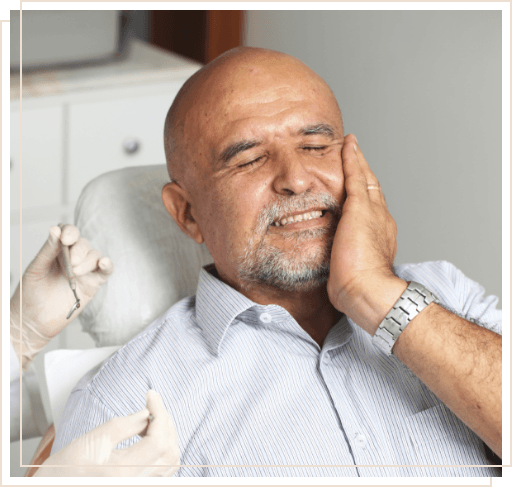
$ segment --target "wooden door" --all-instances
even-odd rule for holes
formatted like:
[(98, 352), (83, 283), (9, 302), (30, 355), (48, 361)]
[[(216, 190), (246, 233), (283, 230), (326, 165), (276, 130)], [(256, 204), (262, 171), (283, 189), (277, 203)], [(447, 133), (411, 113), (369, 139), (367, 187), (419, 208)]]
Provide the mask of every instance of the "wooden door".
[(150, 43), (185, 56), (205, 64), (224, 52), (242, 44), (242, 33), (243, 11), (235, 10), (213, 10), (209, 11), (193, 10), (168, 10), (164, 11), (150, 11)]

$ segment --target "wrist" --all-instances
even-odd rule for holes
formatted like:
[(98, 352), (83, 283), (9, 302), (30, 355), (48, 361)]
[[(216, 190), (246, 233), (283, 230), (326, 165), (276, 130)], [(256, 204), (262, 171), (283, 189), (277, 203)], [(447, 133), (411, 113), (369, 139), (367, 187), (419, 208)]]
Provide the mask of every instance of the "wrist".
[[(10, 302), (10, 341), (20, 362), (23, 371), (26, 371), (38, 352), (47, 345), (51, 338), (45, 335), (38, 330), (39, 326), (20, 312), (20, 304), (19, 285)], [(23, 317), (23, 325), (21, 320)]]
[(353, 304), (348, 315), (354, 322), (373, 337), (377, 329), (381, 323), (408, 286), (407, 282), (395, 276), (390, 277), (371, 282), (364, 290), (354, 293)]
[(16, 290), (10, 301), (10, 340), (12, 345), (19, 360), (20, 364), (24, 365), (23, 364), (23, 359), (22, 352), (20, 349), (21, 336), (20, 323), (20, 311), (19, 288), (19, 284)]
[(435, 303), (437, 299), (435, 295), (423, 285), (415, 281), (411, 281), (404, 292), (396, 302), (377, 329), (372, 340), (378, 348), (388, 355), (392, 354), (396, 342), (402, 337), (402, 333), (408, 329), (410, 322), (415, 320), (417, 315), (423, 312), (431, 303)]

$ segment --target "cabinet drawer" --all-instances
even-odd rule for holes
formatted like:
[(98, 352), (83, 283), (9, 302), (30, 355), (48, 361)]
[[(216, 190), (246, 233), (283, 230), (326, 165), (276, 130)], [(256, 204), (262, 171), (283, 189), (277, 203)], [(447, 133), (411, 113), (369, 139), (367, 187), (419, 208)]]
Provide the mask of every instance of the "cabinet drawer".
[(63, 160), (63, 116), (61, 106), (33, 109), (23, 109), (22, 120), (22, 164), (20, 160), (20, 111), (11, 111), (11, 127), (10, 134), (11, 152), (10, 163), (11, 167), (10, 176), (10, 198), (11, 210), (20, 210), (20, 181), (22, 186), (23, 209), (58, 205), (62, 202)]
[(68, 190), (68, 201), (73, 202), (77, 200), (83, 187), (94, 178), (108, 171), (130, 166), (165, 164), (165, 157), (163, 145), (163, 128), (167, 112), (182, 83), (181, 81), (171, 85), (167, 93), (163, 94), (123, 99), (119, 99), (71, 105), (69, 115), (70, 156)]

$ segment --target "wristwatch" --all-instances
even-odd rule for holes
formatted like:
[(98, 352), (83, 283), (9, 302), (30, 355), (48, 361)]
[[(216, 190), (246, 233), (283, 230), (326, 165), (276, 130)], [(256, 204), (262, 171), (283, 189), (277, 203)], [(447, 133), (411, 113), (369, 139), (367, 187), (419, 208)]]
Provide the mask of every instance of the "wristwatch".
[(372, 339), (373, 343), (388, 355), (391, 355), (393, 346), (398, 338), (410, 321), (432, 302), (437, 303), (438, 301), (435, 295), (422, 285), (412, 280), (407, 288), (380, 324)]

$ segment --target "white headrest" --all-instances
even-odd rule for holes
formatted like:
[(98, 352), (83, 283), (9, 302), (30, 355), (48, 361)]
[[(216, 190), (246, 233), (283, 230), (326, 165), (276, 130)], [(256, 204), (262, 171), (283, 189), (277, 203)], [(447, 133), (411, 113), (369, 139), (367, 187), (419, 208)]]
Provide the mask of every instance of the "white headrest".
[(84, 330), (90, 334), (98, 346), (122, 345), (131, 339), (179, 300), (195, 293), (201, 267), (213, 261), (204, 244), (198, 245), (183, 233), (166, 210), (161, 199), (162, 186), (170, 180), (165, 165), (124, 168), (104, 174), (90, 182), (84, 189), (78, 201), (75, 211), (75, 224), (91, 246), (110, 258), (114, 265), (114, 272), (82, 313), (80, 319)]

